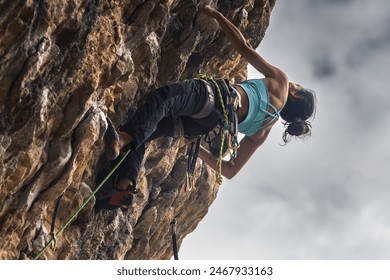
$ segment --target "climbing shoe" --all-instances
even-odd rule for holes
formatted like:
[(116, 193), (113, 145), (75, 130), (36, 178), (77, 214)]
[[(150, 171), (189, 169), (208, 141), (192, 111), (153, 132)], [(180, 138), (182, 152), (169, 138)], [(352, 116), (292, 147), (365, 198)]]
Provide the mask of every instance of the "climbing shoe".
[(134, 199), (134, 194), (130, 192), (132, 191), (126, 190), (127, 191), (122, 191), (120, 192), (116, 191), (116, 193), (111, 196), (101, 200), (96, 200), (95, 206), (97, 209), (101, 209), (112, 210), (119, 208), (123, 208), (126, 209), (132, 206)]
[[(127, 208), (131, 207), (136, 195), (139, 191), (139, 189), (132, 185), (128, 186), (127, 190), (123, 191), (118, 190), (114, 188), (117, 178), (115, 180), (110, 182), (104, 186), (106, 190), (105, 194), (96, 195), (96, 200), (95, 207), (98, 209), (104, 209), (111, 210), (119, 208)], [(107, 193), (107, 186), (110, 186), (110, 189)], [(110, 184), (115, 183), (112, 185)]]
[(120, 141), (119, 136), (114, 127), (110, 119), (108, 117), (107, 120), (108, 126), (104, 136), (105, 147), (105, 151), (104, 151), (107, 158), (107, 159), (111, 160), (115, 160), (120, 154), (120, 147), (119, 143)]
[[(95, 195), (96, 200), (95, 207), (97, 209), (104, 209), (111, 210), (119, 208), (127, 208), (131, 207), (136, 195), (139, 191), (134, 184), (129, 184), (126, 190), (120, 190), (116, 188), (117, 184), (120, 179), (117, 171), (115, 171), (105, 182), (100, 188), (99, 190)], [(110, 171), (110, 169), (104, 169), (98, 173), (97, 178), (97, 182), (101, 182), (107, 175)]]

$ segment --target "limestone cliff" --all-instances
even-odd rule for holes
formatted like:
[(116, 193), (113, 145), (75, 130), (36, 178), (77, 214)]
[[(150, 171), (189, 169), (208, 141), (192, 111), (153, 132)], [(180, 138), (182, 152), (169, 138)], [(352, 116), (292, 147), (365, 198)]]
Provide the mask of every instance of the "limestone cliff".
[[(93, 191), (96, 185), (96, 174), (105, 161), (102, 151), (102, 137), (106, 128), (106, 114), (118, 125), (124, 120), (127, 110), (134, 109), (144, 101), (150, 89), (162, 85), (202, 73), (237, 81), (246, 77), (246, 64), (231, 47), (216, 23), (206, 16), (197, 14), (197, 7), (202, 0), (0, 0), (0, 259), (31, 259), (49, 238), (51, 219), (57, 197), (64, 193), (56, 223), (56, 229), (62, 226)], [(166, 138), (150, 142), (138, 184), (140, 190), (133, 208), (125, 210), (94, 211), (94, 200), (90, 201), (58, 238), (56, 250), (47, 249), (41, 258), (50, 259), (168, 259), (172, 256), (170, 224), (174, 217), (178, 220), (177, 232), (179, 245), (184, 237), (192, 231), (206, 214), (218, 191), (214, 172), (198, 161), (194, 189), (188, 190), (185, 183), (186, 164), (185, 147), (181, 140)], [(257, 46), (264, 35), (275, 0), (222, 0), (212, 3), (239, 27), (253, 46)]]

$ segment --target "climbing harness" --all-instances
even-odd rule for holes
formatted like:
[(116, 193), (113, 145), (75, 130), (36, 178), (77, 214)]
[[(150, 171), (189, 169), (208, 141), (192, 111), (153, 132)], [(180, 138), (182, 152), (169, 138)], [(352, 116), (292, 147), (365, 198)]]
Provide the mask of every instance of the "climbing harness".
[[(77, 216), (80, 212), (96, 194), (104, 184), (112, 175), (122, 163), (131, 151), (132, 150), (128, 150), (122, 157), (120, 160), (107, 175), (96, 188), (94, 191), (85, 201), (78, 209), (70, 218), (57, 232), (58, 233), (54, 233), (54, 227), (53, 230), (52, 236), (50, 239), (46, 244), (38, 253), (33, 260), (37, 260), (54, 241), (55, 244), (56, 237), (62, 233), (72, 222)], [(57, 199), (58, 204), (59, 206), (59, 203)], [(58, 209), (57, 204), (56, 207)]]
[(174, 257), (175, 260), (179, 260), (177, 244), (177, 236), (176, 227), (177, 223), (176, 218), (174, 218), (171, 224), (172, 228), (172, 245), (173, 249)]
[(218, 80), (228, 94), (225, 95), (225, 100), (220, 87), (217, 81), (211, 77), (199, 73), (198, 78), (213, 84), (217, 91), (220, 103), (222, 109), (220, 136), (219, 152), (218, 157), (218, 170), (217, 181), (219, 185), (222, 184), (223, 179), (222, 176), (222, 161), (224, 154), (224, 147), (226, 147), (230, 154), (230, 160), (231, 160), (237, 157), (237, 151), (239, 147), (239, 144), (237, 139), (238, 135), (238, 121), (236, 112), (240, 104), (240, 96), (237, 92), (229, 83), (224, 80)]

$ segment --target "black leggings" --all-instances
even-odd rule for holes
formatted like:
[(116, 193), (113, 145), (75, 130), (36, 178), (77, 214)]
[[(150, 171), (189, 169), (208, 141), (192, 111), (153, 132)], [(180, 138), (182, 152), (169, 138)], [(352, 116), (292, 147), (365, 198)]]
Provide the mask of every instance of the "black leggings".
[[(218, 95), (215, 96), (215, 108), (210, 115), (202, 119), (195, 119), (190, 116), (200, 112), (208, 98), (208, 93), (206, 87), (203, 82), (197, 79), (194, 79), (165, 86), (152, 91), (144, 104), (138, 109), (133, 117), (119, 129), (125, 132), (132, 136), (135, 140), (129, 146), (132, 151), (119, 168), (118, 179), (128, 178), (132, 180), (135, 186), (144, 156), (146, 143), (163, 136), (167, 136), (171, 137), (175, 136), (175, 119), (180, 118), (184, 129), (184, 136), (189, 137), (204, 135), (211, 131), (218, 123), (220, 119), (219, 106)], [(217, 93), (213, 84), (214, 93)]]

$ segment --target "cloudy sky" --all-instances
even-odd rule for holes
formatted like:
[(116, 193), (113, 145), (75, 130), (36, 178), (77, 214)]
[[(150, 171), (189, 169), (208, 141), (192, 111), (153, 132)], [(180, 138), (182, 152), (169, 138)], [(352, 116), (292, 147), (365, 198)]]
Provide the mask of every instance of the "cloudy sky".
[[(283, 127), (280, 123), (274, 127), (269, 138), (240, 173), (232, 180), (225, 179), (217, 197), (208, 214), (195, 231), (184, 240), (179, 255), (183, 259), (390, 259), (390, 109), (390, 75), (390, 0), (277, 0), (266, 35), (258, 51), (272, 64), (284, 70), (291, 79), (317, 91), (317, 113), (313, 123), (312, 136), (303, 141), (294, 140), (284, 147), (280, 146)], [(254, 71), (250, 71), (250, 78), (257, 75)]]

